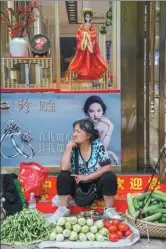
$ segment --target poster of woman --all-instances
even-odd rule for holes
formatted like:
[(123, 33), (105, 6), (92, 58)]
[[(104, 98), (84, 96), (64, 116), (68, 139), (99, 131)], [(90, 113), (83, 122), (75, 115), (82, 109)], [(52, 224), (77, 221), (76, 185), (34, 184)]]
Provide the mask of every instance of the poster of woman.
[[(41, 93), (2, 93), (1, 116), (2, 123), (1, 128), (1, 165), (4, 167), (19, 167), (19, 164), (24, 161), (27, 162), (33, 161), (47, 167), (53, 167), (54, 169), (59, 167), (60, 161), (66, 145), (72, 137), (72, 125), (76, 120), (88, 118), (95, 124), (95, 128), (98, 129), (100, 136), (100, 140), (108, 151), (113, 166), (118, 164), (121, 165), (121, 120), (120, 97), (120, 93), (97, 93), (96, 95), (89, 93), (69, 93), (49, 93), (45, 94)], [(6, 109), (3, 107), (5, 102), (10, 108)]]
[[(100, 141), (104, 146), (107, 150), (110, 143), (111, 138), (114, 127), (113, 123), (105, 116), (107, 108), (104, 102), (101, 97), (97, 96), (93, 95), (95, 96), (90, 96), (86, 101), (83, 108), (85, 115), (94, 123), (95, 129), (97, 129), (99, 131)], [(117, 164), (119, 159), (113, 151), (108, 150), (108, 154), (112, 157), (116, 165)]]

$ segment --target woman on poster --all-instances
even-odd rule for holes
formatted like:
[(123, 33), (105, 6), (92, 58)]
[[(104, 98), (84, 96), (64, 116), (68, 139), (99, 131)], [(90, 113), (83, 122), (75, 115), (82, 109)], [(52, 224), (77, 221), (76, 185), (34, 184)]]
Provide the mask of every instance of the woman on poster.
[(74, 57), (69, 66), (69, 70), (72, 71), (77, 74), (77, 78), (84, 80), (96, 80), (101, 78), (108, 68), (107, 64), (103, 56), (100, 51), (99, 47), (97, 43), (97, 33), (92, 23), (91, 25), (91, 21), (93, 14), (93, 13), (91, 9), (83, 9), (84, 24), (82, 24), (78, 30), (76, 37), (77, 42), (76, 53)]
[[(99, 133), (100, 142), (103, 144), (107, 150), (110, 143), (111, 138), (114, 127), (113, 123), (108, 119), (109, 118), (104, 117), (106, 110), (107, 109), (105, 104), (102, 99), (98, 96), (90, 96), (86, 101), (83, 108), (85, 115), (93, 122), (95, 129), (97, 129)], [(107, 151), (110, 157), (112, 157), (116, 165), (117, 164), (119, 160), (115, 153), (111, 151)]]

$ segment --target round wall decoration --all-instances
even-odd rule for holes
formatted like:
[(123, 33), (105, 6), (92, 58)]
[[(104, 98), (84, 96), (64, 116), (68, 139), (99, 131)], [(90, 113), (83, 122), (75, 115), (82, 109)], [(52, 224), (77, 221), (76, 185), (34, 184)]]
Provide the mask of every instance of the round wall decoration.
[(34, 56), (47, 56), (48, 53), (51, 46), (51, 43), (49, 39), (46, 35), (42, 34), (38, 34), (36, 35), (31, 39), (30, 44), (33, 55)]

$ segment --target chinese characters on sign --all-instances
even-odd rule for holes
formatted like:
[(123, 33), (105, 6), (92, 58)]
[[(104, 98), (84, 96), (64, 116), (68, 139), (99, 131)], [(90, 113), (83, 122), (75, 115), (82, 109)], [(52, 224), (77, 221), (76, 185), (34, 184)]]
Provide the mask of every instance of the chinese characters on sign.
[(149, 189), (149, 190), (153, 190), (154, 188), (156, 189), (160, 189), (160, 183), (158, 182), (158, 178), (154, 177), (151, 182), (151, 178), (147, 181), (149, 182), (144, 181), (142, 177), (141, 176), (139, 177), (130, 177), (126, 182), (125, 177), (117, 177), (118, 189), (118, 191), (123, 191), (138, 192), (143, 192), (144, 190), (150, 182)]
[(50, 180), (45, 180), (45, 181), (43, 185), (44, 188), (51, 188), (52, 185)]
[(40, 101), (40, 112), (55, 112), (56, 110), (56, 105), (55, 101), (51, 100), (47, 101)]
[(157, 178), (153, 178), (151, 182), (150, 181), (149, 179), (148, 183), (150, 183), (149, 188), (151, 190), (155, 188), (156, 189), (160, 189), (160, 183), (159, 183)]
[[(56, 112), (56, 102), (53, 100), (50, 100), (46, 101), (40, 101), (39, 106), (39, 111), (42, 112)], [(25, 113), (29, 113), (30, 111), (30, 107), (32, 104), (32, 103), (28, 101), (28, 98), (24, 100), (25, 99), (22, 99), (18, 100), (18, 111), (21, 112), (23, 110), (25, 110)]]
[(119, 177), (117, 178), (118, 186), (119, 191), (120, 190), (124, 190), (124, 179), (122, 179)]
[[(139, 193), (143, 192), (146, 187), (150, 181), (151, 180), (150, 176), (122, 176), (122, 175), (117, 177), (118, 185), (118, 193), (116, 194), (116, 198), (126, 198), (127, 193)], [(56, 177), (48, 177), (45, 181), (43, 185), (43, 187), (48, 196), (45, 195), (45, 198), (52, 199), (52, 195), (53, 197), (56, 193)], [(165, 192), (166, 190), (166, 185), (158, 183), (157, 185), (157, 189), (159, 189)], [(154, 176), (151, 187), (153, 190), (153, 186), (155, 186), (158, 180), (158, 178)], [(142, 185), (142, 189), (140, 189), (141, 187)]]
[[(129, 177), (126, 179), (122, 177), (117, 177), (118, 185), (118, 192), (136, 192), (143, 192), (143, 191), (146, 186), (143, 186), (143, 181), (142, 177)], [(47, 180), (46, 180), (43, 185), (44, 189), (51, 188), (51, 181)], [(157, 182), (157, 178), (153, 178), (154, 180), (152, 184), (150, 185), (151, 190), (152, 190), (154, 186), (155, 186)], [(158, 182), (157, 189), (160, 189), (160, 185)], [(145, 185), (147, 185), (147, 179), (145, 182)], [(150, 178), (148, 182), (149, 184), (150, 180)], [(59, 135), (58, 133), (57, 135)]]
[(25, 99), (20, 99), (18, 102), (18, 110), (19, 112), (23, 110), (25, 110), (25, 111), (27, 114), (30, 110), (30, 105), (33, 104), (29, 102), (28, 99), (24, 100)]
[(134, 178), (131, 178), (130, 181), (130, 190), (142, 190), (142, 186), (143, 188), (142, 183), (142, 178), (136, 178), (138, 177)]
[(72, 139), (72, 134), (70, 133), (66, 133), (58, 132), (60, 133), (48, 132), (42, 132), (40, 133), (39, 142), (39, 153), (56, 153), (57, 151), (63, 153), (65, 148), (65, 146), (68, 142), (68, 141)]

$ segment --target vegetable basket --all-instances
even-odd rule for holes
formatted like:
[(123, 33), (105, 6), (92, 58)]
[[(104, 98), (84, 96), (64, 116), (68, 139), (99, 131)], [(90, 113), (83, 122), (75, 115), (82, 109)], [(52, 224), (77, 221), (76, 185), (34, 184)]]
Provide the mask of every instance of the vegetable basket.
[(135, 218), (134, 218), (129, 214), (128, 209), (125, 214), (128, 222), (134, 227), (138, 229), (141, 237), (148, 237), (149, 234), (149, 237), (159, 238), (163, 238), (166, 239), (166, 224), (160, 223), (148, 222), (143, 220), (137, 219), (137, 222), (135, 222)]

